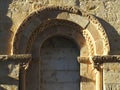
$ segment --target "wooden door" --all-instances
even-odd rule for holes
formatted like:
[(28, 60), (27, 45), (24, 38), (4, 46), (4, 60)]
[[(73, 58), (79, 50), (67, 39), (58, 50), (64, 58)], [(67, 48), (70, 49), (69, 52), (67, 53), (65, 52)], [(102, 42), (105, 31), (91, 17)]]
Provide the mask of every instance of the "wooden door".
[(79, 64), (77, 62), (77, 56), (79, 56), (79, 49), (76, 44), (72, 41), (68, 39), (61, 37), (54, 37), (45, 41), (41, 49), (40, 54), (40, 63), (39, 67), (40, 71), (39, 75), (40, 85), (40, 90), (80, 90), (80, 76), (79, 71), (80, 73)]

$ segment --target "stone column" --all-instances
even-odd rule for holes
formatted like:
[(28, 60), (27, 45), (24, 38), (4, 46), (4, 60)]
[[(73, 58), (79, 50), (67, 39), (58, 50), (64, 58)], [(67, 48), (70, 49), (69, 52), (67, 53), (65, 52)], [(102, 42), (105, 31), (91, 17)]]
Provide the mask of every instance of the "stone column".
[[(120, 90), (120, 55), (108, 55), (104, 56), (93, 56), (92, 58), (93, 62), (91, 63), (93, 66), (92, 68), (94, 69), (96, 76), (96, 82), (95, 80), (96, 84), (96, 89), (94, 90)], [(87, 58), (89, 57), (79, 57), (78, 60), (79, 63), (83, 63), (87, 64), (90, 63), (89, 59)]]
[(102, 90), (102, 69), (100, 67), (100, 69), (95, 71), (96, 73), (96, 90)]
[(80, 82), (81, 80), (80, 85), (81, 89), (79, 90), (89, 90), (87, 89), (92, 90), (96, 90), (95, 87), (96, 89), (95, 82), (95, 74), (93, 69), (92, 71), (92, 65), (89, 59), (89, 57), (78, 57), (78, 61), (80, 64), (80, 78), (81, 76), (80, 80), (81, 78)]
[(103, 65), (103, 86), (102, 90), (120, 90), (120, 55), (109, 55), (107, 56), (97, 56), (93, 57), (94, 65), (94, 66), (97, 70), (100, 66), (101, 65)]

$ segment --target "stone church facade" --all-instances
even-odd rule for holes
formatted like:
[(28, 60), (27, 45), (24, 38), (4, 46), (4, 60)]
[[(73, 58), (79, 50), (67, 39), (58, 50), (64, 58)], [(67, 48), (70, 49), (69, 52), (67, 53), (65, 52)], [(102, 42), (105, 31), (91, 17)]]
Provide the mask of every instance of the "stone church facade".
[(0, 90), (120, 90), (120, 44), (120, 12), (119, 10), (120, 4), (119, 0), (1, 0), (0, 3)]

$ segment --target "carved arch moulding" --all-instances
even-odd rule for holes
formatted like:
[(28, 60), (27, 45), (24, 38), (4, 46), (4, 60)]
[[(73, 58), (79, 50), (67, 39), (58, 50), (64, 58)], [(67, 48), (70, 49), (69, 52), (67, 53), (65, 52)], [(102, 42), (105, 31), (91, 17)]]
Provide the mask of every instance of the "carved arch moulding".
[[(65, 6), (46, 6), (48, 7), (43, 7), (39, 9), (38, 9), (29, 15), (22, 23), (18, 29), (15, 35), (13, 42), (13, 54), (32, 54), (33, 59), (36, 57), (34, 49), (36, 49), (36, 43), (39, 43), (39, 45), (42, 45), (43, 42), (50, 37), (59, 35), (67, 37), (73, 39), (80, 47), (80, 55), (78, 58), (78, 62), (80, 62), (80, 74), (81, 80), (80, 85), (81, 90), (87, 90), (89, 87), (89, 90), (103, 90), (102, 87), (102, 69), (94, 68), (95, 64), (93, 58), (95, 56), (101, 56), (108, 55), (108, 54), (110, 50), (109, 42), (105, 31), (104, 29), (98, 20), (92, 15), (87, 14), (86, 12), (82, 10), (75, 7)], [(62, 30), (58, 29), (62, 26)], [(40, 46), (39, 49), (37, 50), (40, 50)]]

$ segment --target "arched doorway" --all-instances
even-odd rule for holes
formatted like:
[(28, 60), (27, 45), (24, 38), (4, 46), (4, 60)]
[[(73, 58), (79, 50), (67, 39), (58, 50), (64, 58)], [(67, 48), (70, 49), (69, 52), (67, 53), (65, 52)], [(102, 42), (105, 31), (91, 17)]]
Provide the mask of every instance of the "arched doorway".
[[(31, 79), (30, 76), (32, 75), (36, 81), (39, 77), (39, 67), (38, 58), (40, 57), (40, 53), (35, 52), (38, 51), (40, 51), (41, 48), (39, 48), (43, 45), (44, 41), (51, 37), (51, 36), (60, 35), (66, 36), (71, 38), (75, 41), (76, 41), (78, 45), (81, 45), (80, 50), (80, 57), (87, 57), (90, 63), (80, 63), (80, 75), (82, 79), (81, 86), (79, 87), (83, 90), (85, 90), (89, 88), (89, 90), (95, 90), (96, 86), (97, 85), (99, 85), (102, 89), (102, 85), (101, 80), (99, 80), (100, 84), (97, 84), (98, 83), (95, 77), (96, 76), (94, 72), (93, 71), (92, 65), (94, 64), (92, 59), (92, 56), (99, 55), (107, 55), (109, 51), (109, 43), (104, 29), (99, 22), (94, 16), (90, 15), (89, 15), (83, 11), (77, 8), (65, 6), (47, 6), (49, 7), (44, 7), (39, 9), (28, 16), (20, 26), (18, 29), (14, 39), (13, 46), (14, 50), (13, 51), (14, 54), (23, 54), (28, 53), (32, 54), (33, 58), (31, 65), (29, 65), (28, 71), (32, 71), (32, 74), (29, 75), (28, 73), (26, 78)], [(27, 86), (36, 85), (38, 84), (35, 84), (40, 82), (31, 82), (31, 85)], [(102, 73), (101, 73), (97, 76), (101, 76)], [(24, 88), (26, 88), (26, 85), (24, 85)]]
[[(32, 55), (34, 55), (32, 64), (30, 65), (28, 70), (27, 72), (26, 87), (27, 85), (26, 90), (34, 90), (32, 89), (39, 90), (61, 90), (59, 89), (66, 90), (80, 90), (80, 65), (77, 60), (77, 58), (80, 54), (80, 46), (71, 38), (66, 37), (61, 35), (62, 36), (58, 35), (59, 36), (54, 36), (47, 39), (41, 44), (43, 45), (38, 45), (39, 43), (36, 44), (35, 47), (36, 49), (33, 50), (34, 54)], [(41, 42), (40, 41), (41, 39), (38, 39), (37, 42)], [(40, 48), (40, 50), (39, 50), (37, 46), (41, 47)], [(36, 54), (36, 58), (35, 56)]]
[(79, 56), (79, 49), (76, 44), (72, 41), (63, 37), (57, 36), (49, 39), (44, 42), (41, 48), (40, 55), (40, 90), (80, 90), (80, 84), (79, 86), (80, 81), (80, 77), (79, 64), (77, 61), (77, 56)]
[[(58, 23), (58, 25), (47, 28), (41, 33), (36, 33), (38, 34), (36, 38), (32, 47), (31, 51), (33, 58), (33, 59), (30, 65), (26, 75), (27, 78), (26, 81), (27, 90), (34, 90), (32, 89), (40, 90), (40, 88), (46, 88), (49, 86), (46, 86), (44, 84), (44, 82), (40, 80), (46, 79), (40, 75), (41, 73), (40, 69), (43, 68), (41, 63), (44, 63), (48, 61), (49, 61), (47, 67), (48, 65), (47, 69), (48, 67), (49, 69), (49, 64), (53, 65), (56, 61), (56, 65), (54, 66), (59, 66), (57, 61), (60, 57), (61, 58), (63, 59), (60, 62), (62, 61), (64, 64), (61, 66), (63, 66), (62, 69), (69, 69), (67, 70), (57, 70), (58, 73), (61, 73), (57, 76), (59, 80), (61, 77), (62, 76), (58, 76), (62, 73), (59, 71), (63, 71), (62, 74), (63, 76), (67, 77), (67, 80), (69, 81), (61, 81), (59, 82), (55, 81), (55, 82), (47, 81), (47, 83), (49, 82), (49, 84), (46, 85), (50, 85), (52, 83), (52, 85), (55, 87), (50, 87), (54, 90), (55, 90), (55, 88), (61, 89), (59, 88), (67, 89), (68, 87), (68, 90), (73, 83), (73, 87), (70, 89), (72, 90), (73, 88), (80, 89), (80, 66), (77, 61), (77, 57), (80, 56), (81, 51), (80, 53), (81, 45), (83, 48), (84, 43), (84, 39), (81, 35), (79, 30), (80, 27), (74, 23), (72, 22), (64, 21), (67, 22), (68, 26), (67, 27), (63, 21), (64, 20), (60, 20), (56, 21), (56, 25)], [(50, 74), (51, 76), (51, 71), (49, 74), (47, 71), (47, 74), (45, 73), (42, 74), (44, 76), (48, 75), (48, 78)], [(52, 63), (50, 63), (50, 58), (51, 58), (55, 59), (53, 61), (51, 60)], [(54, 23), (54, 19), (52, 22), (52, 20), (48, 23)], [(77, 27), (69, 26), (72, 24), (76, 26)], [(59, 26), (59, 23), (63, 23), (64, 24)], [(66, 57), (67, 61), (65, 63), (64, 60)], [(44, 60), (42, 59), (46, 58), (49, 60)], [(65, 67), (69, 65), (70, 65), (69, 67), (65, 68)], [(54, 84), (58, 84), (60, 83), (60, 85), (57, 85), (57, 86)], [(52, 54), (51, 56), (51, 52), (55, 52)], [(49, 50), (44, 50), (47, 48)], [(55, 45), (55, 48), (52, 47)], [(75, 31), (73, 34), (73, 30)], [(73, 54), (72, 52), (71, 50), (73, 50)], [(71, 59), (70, 61), (67, 59)], [(44, 85), (43, 87), (40, 85)], [(51, 67), (54, 68), (55, 70), (55, 67)], [(63, 83), (65, 84), (62, 85), (62, 83)], [(46, 51), (46, 53), (43, 52)], [(61, 53), (64, 52), (64, 54)], [(84, 53), (87, 54), (87, 53), (88, 52)], [(44, 61), (46, 61), (45, 62), (41, 62)], [(73, 64), (73, 65), (70, 64), (74, 63)], [(39, 30), (41, 29), (36, 29)], [(57, 48), (60, 47), (59, 49)], [(47, 53), (48, 55), (45, 54)], [(64, 72), (66, 71), (67, 73)], [(75, 77), (73, 76), (76, 75)], [(86, 48), (85, 46), (84, 48)], [(56, 58), (57, 56), (58, 58)], [(75, 64), (76, 62), (76, 66)], [(53, 80), (52, 78), (51, 80)], [(47, 88), (46, 90), (48, 90)], [(57, 45), (59, 46), (56, 46)], [(56, 50), (57, 49), (59, 50)]]

